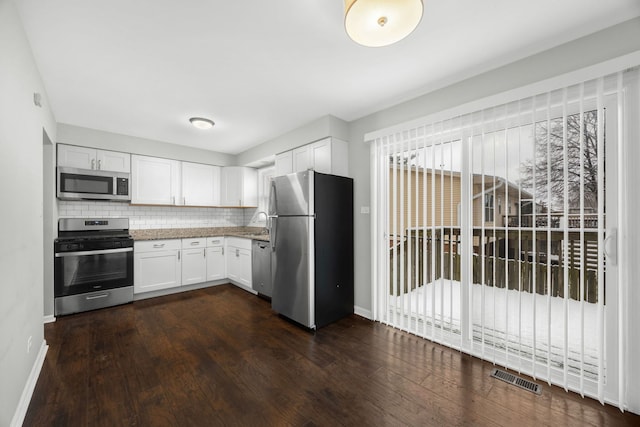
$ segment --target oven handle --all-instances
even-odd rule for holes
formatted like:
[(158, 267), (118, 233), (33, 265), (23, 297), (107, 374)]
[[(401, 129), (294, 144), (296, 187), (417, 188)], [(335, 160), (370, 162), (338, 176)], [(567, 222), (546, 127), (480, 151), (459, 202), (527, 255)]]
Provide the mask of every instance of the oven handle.
[(132, 252), (134, 248), (123, 248), (119, 249), (96, 250), (90, 251), (82, 251), (74, 252), (56, 253), (55, 256), (57, 258), (61, 257), (78, 256), (82, 256), (97, 255), (108, 254), (128, 252)]

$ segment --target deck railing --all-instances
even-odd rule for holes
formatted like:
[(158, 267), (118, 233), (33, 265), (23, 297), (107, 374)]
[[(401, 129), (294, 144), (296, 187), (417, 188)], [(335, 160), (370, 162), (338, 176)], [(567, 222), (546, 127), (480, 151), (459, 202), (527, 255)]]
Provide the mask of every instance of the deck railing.
[(508, 215), (504, 215), (504, 223), (509, 227), (533, 227), (534, 221), (537, 228), (564, 228), (565, 220), (569, 229), (577, 228), (594, 229), (598, 229), (598, 214), (584, 214), (584, 224), (581, 228), (582, 219), (580, 214), (570, 214), (566, 215), (554, 213), (549, 214), (545, 213), (539, 213), (537, 214), (522, 214), (518, 216)]
[[(598, 289), (598, 252), (596, 232), (584, 232), (584, 245), (581, 245), (580, 233), (570, 232), (567, 258), (562, 254), (564, 231), (551, 231), (551, 253), (547, 254), (547, 233), (538, 233), (534, 247), (532, 231), (520, 231), (516, 233), (485, 233), (485, 241), (481, 243), (482, 234), (479, 229), (474, 229), (474, 252), (472, 260), (472, 282), (497, 287), (564, 298), (564, 268), (568, 269), (569, 298), (580, 301), (580, 290), (583, 286), (583, 301), (597, 303)], [(459, 228), (439, 227), (426, 229), (408, 230), (405, 235), (391, 241), (389, 278), (391, 295), (398, 295), (440, 278), (461, 281), (461, 258), (459, 252)]]

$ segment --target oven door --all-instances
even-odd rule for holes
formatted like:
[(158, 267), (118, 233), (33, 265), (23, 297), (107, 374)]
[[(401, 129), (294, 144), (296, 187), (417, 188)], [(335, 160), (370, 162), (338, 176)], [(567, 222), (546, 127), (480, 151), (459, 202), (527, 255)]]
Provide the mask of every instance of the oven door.
[(133, 286), (133, 248), (119, 248), (114, 249), (82, 251), (74, 252), (61, 252), (55, 254), (54, 279), (55, 297), (81, 294), (87, 292)]

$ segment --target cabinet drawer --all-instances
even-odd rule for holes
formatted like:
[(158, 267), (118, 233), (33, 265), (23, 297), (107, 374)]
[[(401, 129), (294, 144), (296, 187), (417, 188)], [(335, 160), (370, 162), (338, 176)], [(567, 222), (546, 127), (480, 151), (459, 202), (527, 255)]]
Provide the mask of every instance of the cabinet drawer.
[(247, 238), (233, 237), (227, 237), (226, 240), (226, 245), (229, 247), (251, 250), (251, 244), (252, 240)]
[(172, 239), (170, 240), (160, 240), (138, 241), (134, 242), (134, 251), (139, 253), (146, 252), (160, 251), (173, 250), (177, 250), (181, 248), (181, 243), (180, 239)]
[(224, 238), (225, 237), (221, 236), (219, 237), (209, 237), (206, 239), (206, 243), (207, 247), (223, 246), (224, 242)]
[(199, 248), (204, 248), (206, 245), (206, 238), (190, 238), (188, 239), (182, 239), (182, 249)]

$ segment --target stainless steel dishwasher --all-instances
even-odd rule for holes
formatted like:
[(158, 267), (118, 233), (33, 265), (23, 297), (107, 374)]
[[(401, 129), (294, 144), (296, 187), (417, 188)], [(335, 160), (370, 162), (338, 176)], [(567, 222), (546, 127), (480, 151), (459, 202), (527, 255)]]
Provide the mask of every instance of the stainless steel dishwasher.
[(271, 259), (271, 247), (269, 242), (258, 240), (252, 240), (252, 287), (259, 294), (271, 298), (272, 294)]

